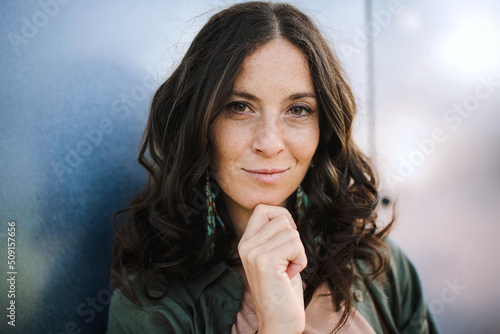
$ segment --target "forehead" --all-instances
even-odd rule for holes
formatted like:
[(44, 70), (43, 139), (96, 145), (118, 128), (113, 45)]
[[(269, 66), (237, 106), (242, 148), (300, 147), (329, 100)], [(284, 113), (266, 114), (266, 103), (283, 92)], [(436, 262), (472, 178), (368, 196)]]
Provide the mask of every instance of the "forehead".
[(285, 90), (298, 90), (313, 91), (313, 86), (307, 58), (300, 49), (288, 41), (281, 39), (276, 39), (262, 46), (244, 60), (242, 67), (235, 81), (235, 89), (248, 89), (262, 91), (271, 88), (275, 89), (280, 87)]

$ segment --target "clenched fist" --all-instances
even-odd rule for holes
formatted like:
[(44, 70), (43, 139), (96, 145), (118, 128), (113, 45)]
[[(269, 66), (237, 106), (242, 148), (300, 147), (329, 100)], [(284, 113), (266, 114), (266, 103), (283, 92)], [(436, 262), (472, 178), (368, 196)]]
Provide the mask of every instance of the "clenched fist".
[(259, 323), (259, 333), (303, 333), (305, 325), (305, 316), (302, 283), (300, 272), (307, 266), (307, 260), (304, 248), (291, 215), (285, 208), (260, 204), (256, 206), (249, 220), (245, 231), (238, 245), (238, 250), (249, 284)]

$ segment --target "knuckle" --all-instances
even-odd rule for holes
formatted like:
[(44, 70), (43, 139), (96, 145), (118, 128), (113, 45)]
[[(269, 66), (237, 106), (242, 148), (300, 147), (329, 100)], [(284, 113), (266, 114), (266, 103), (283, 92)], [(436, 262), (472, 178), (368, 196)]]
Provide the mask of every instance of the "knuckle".
[(268, 267), (269, 261), (269, 257), (267, 254), (263, 253), (260, 253), (255, 256), (254, 262), (259, 270), (262, 270)]
[(257, 257), (258, 259), (260, 253), (255, 249), (251, 249), (246, 253), (246, 257), (249, 263), (254, 263), (257, 261)]
[(240, 242), (238, 245), (238, 253), (243, 257), (247, 255), (248, 255), (249, 250), (248, 249), (248, 243), (244, 242)]
[(300, 239), (300, 236), (297, 230), (293, 229), (287, 229), (285, 232), (290, 239), (292, 239), (293, 242), (299, 242), (302, 246), (302, 243)]
[(291, 214), (288, 209), (284, 207), (280, 207), (280, 209), (283, 213), (285, 216), (291, 216)]
[(266, 209), (267, 205), (260, 203), (261, 204), (257, 204), (254, 209), (254, 211), (259, 211), (259, 212)]
[(287, 217), (283, 215), (281, 216), (280, 216), (275, 219), (277, 223), (279, 223), (281, 227), (286, 229), (286, 228), (290, 227), (290, 223)]
[(296, 241), (299, 246), (301, 250), (301, 251), (304, 255), (305, 257), (305, 248), (301, 240), (298, 238)]
[(300, 252), (305, 254), (305, 249), (299, 234), (296, 230), (291, 230), (289, 233), (287, 230), (287, 234), (288, 232), (290, 236), (290, 241), (293, 245), (293, 247), (297, 247), (297, 249), (300, 249)]
[(299, 263), (300, 267), (299, 265), (299, 271), (300, 271), (304, 270), (307, 266), (307, 259), (303, 259), (305, 260)]

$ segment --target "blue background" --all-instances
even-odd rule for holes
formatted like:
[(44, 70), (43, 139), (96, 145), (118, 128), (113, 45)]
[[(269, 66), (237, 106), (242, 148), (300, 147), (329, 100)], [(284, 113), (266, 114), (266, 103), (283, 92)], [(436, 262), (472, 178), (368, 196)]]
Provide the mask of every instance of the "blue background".
[[(7, 222), (16, 222), (16, 328), (7, 325), (6, 315), (8, 285), (2, 283), (0, 293), (0, 333), (61, 333), (68, 332), (97, 333), (104, 332), (110, 293), (108, 279), (111, 256), (112, 213), (126, 205), (145, 183), (145, 175), (136, 162), (139, 142), (147, 117), (147, 108), (153, 92), (178, 62), (195, 34), (211, 15), (233, 2), (229, 1), (132, 1), (33, 0), (0, 2), (0, 141), (0, 276), (4, 283), (7, 276)], [(393, 236), (414, 261), (420, 273), (427, 301), (444, 333), (494, 333), (499, 326), (500, 290), (495, 286), (500, 269), (498, 250), (500, 187), (499, 110), (500, 50), (494, 46), (500, 44), (500, 5), (495, 0), (460, 3), (450, 1), (372, 1), (372, 10), (367, 12), (366, 1), (313, 1), (291, 1), (314, 18), (339, 54), (358, 101), (359, 113), (355, 128), (355, 139), (380, 168), (382, 194), (398, 202), (398, 220)], [(455, 106), (476, 102), (462, 115), (448, 111)], [(483, 93), (491, 91), (487, 98), (473, 100), (478, 85)], [(441, 130), (440, 142), (431, 143), (435, 129)], [(388, 221), (388, 208), (380, 208), (381, 221)], [(495, 82), (490, 88), (481, 84), (484, 80)]]

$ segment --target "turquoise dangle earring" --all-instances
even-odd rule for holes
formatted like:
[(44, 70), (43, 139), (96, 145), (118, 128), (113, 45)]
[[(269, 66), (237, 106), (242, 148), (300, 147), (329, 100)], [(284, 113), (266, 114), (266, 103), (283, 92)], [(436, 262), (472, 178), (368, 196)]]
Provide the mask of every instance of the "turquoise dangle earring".
[[(309, 203), (309, 198), (303, 191), (302, 187), (300, 185), (297, 189), (296, 194), (296, 209), (299, 219), (305, 215), (306, 208), (308, 207)], [(318, 248), (322, 242), (322, 233), (321, 233), (315, 237), (314, 240)]]
[(219, 223), (223, 229), (224, 228), (224, 224), (219, 216), (217, 212), (216, 207), (215, 201), (217, 194), (213, 193), (210, 184), (210, 173), (207, 168), (206, 179), (206, 187), (205, 187), (207, 202), (207, 236), (209, 237), (215, 234), (216, 224)]
[(304, 193), (301, 185), (297, 188), (296, 193), (296, 211), (299, 218), (303, 217), (306, 209), (309, 204), (309, 200), (308, 196)]

